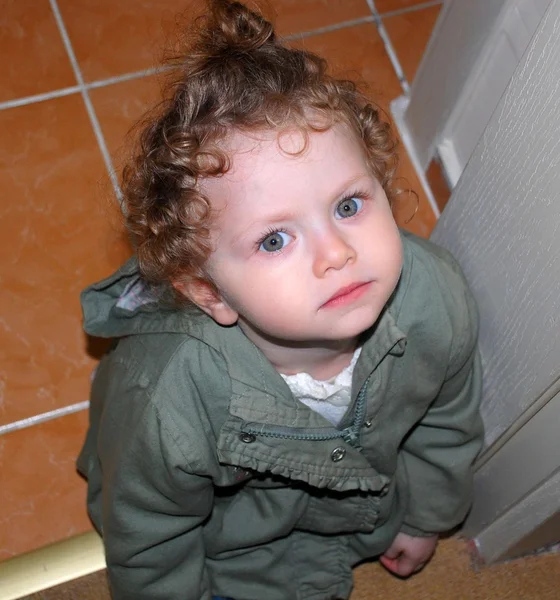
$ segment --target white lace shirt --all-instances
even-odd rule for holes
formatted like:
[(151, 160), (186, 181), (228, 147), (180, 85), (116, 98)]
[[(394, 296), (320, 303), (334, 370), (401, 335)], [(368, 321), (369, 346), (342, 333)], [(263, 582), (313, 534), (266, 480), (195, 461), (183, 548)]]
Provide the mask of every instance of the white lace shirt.
[(323, 416), (334, 425), (338, 425), (350, 405), (351, 399), (351, 390), (352, 374), (361, 351), (361, 346), (355, 352), (349, 365), (337, 375), (329, 380), (317, 380), (307, 373), (299, 373), (292, 375), (281, 375), (288, 385), (296, 399)]

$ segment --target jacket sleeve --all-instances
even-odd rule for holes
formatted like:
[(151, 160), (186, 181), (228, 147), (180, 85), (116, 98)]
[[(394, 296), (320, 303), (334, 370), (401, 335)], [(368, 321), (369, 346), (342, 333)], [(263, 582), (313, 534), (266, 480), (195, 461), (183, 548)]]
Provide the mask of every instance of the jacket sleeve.
[[(187, 471), (185, 458), (153, 407), (147, 406), (133, 436), (126, 439), (126, 448), (121, 452), (119, 443), (108, 443), (112, 450), (103, 457), (103, 496), (101, 522), (106, 554), (108, 575), (113, 600), (166, 600), (178, 598), (182, 600), (209, 600), (211, 596), (205, 564), (205, 551), (201, 525), (211, 512), (213, 503), (213, 487), (210, 479)], [(112, 435), (118, 436), (118, 431), (113, 431)]]
[(472, 465), (483, 443), (483, 428), (479, 410), (482, 382), (480, 359), (477, 347), (478, 318), (474, 302), (467, 291), (467, 324), (459, 338), (463, 342), (450, 362), (444, 384), (426, 414), (405, 440), (400, 457), (404, 464), (409, 490), (408, 508), (401, 531), (414, 536), (423, 536), (448, 531), (463, 521), (471, 505), (472, 499)]

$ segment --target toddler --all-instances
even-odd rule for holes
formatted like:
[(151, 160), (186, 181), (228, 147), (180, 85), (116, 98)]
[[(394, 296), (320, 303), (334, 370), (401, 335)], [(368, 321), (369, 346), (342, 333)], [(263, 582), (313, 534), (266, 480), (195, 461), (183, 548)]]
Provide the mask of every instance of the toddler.
[(171, 99), (144, 129), (138, 153), (122, 174), (127, 224), (136, 255), (114, 275), (84, 291), (82, 298), (87, 333), (116, 340), (99, 365), (92, 387), (89, 431), (77, 465), (88, 481), (88, 512), (104, 540), (110, 585), (114, 600), (198, 600), (224, 597), (239, 600), (324, 600), (349, 598), (354, 564), (376, 557), (393, 573), (405, 577), (421, 569), (432, 556), (439, 535), (463, 521), (471, 502), (471, 467), (483, 437), (478, 410), (481, 376), (476, 346), (477, 312), (458, 265), (443, 249), (397, 229), (390, 205), (396, 150), (390, 128), (353, 83), (330, 76), (323, 60), (309, 52), (284, 47), (267, 21), (238, 2), (214, 0), (196, 23)]

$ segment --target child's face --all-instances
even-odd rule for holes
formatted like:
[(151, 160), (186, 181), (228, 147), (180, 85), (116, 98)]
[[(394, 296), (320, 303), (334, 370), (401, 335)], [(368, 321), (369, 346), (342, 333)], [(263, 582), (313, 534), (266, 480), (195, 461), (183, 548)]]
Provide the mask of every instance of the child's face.
[(264, 339), (298, 342), (315, 342), (353, 339), (375, 322), (395, 287), (401, 271), (402, 253), (400, 237), (386, 196), (380, 184), (369, 173), (363, 149), (353, 133), (343, 125), (337, 125), (322, 133), (310, 133), (308, 149), (298, 157), (293, 155), (303, 144), (302, 134), (295, 131), (278, 135), (270, 132), (251, 137), (238, 133), (232, 139), (232, 167), (224, 176), (206, 180), (202, 186), (217, 213), (213, 235), (215, 249), (207, 262), (207, 271), (219, 290), (219, 297), (194, 300), (223, 325), (238, 323), (258, 347)]

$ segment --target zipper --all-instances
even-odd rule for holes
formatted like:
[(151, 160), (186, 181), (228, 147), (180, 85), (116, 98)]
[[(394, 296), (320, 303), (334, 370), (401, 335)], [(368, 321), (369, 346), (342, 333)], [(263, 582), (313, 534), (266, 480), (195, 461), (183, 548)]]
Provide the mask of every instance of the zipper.
[(249, 425), (242, 427), (241, 432), (255, 435), (283, 439), (294, 439), (310, 441), (323, 441), (337, 439), (341, 438), (350, 445), (361, 451), (360, 440), (360, 433), (366, 414), (366, 392), (371, 374), (366, 380), (359, 393), (356, 401), (353, 424), (341, 430), (334, 428), (296, 428), (277, 426), (277, 427), (261, 424), (257, 427)]

